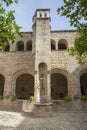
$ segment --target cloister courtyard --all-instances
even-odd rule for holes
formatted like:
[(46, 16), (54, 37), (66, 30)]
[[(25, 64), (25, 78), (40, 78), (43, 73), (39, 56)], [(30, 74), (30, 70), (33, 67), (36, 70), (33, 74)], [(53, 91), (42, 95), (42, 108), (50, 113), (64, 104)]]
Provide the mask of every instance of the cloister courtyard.
[(75, 112), (77, 111), (71, 112), (65, 111), (61, 111), (57, 113), (54, 114), (54, 115), (47, 117), (37, 117), (33, 116), (28, 113), (22, 113), (24, 112), (20, 113), (16, 112), (0, 111), (0, 130), (87, 130), (87, 111), (85, 112), (81, 111)]

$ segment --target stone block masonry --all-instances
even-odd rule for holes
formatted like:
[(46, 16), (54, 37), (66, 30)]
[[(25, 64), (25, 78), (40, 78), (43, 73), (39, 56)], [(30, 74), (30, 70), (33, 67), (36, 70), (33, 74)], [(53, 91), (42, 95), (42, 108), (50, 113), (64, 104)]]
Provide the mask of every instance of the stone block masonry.
[(50, 25), (51, 20), (50, 15), (50, 9), (37, 9), (33, 18), (33, 25), (32, 27), (33, 31), (31, 32), (25, 32), (23, 33), (23, 37), (18, 36), (18, 37), (14, 45), (8, 43), (4, 51), (0, 53), (0, 93), (3, 97), (3, 102), (2, 100), (3, 103), (5, 99), (9, 101), (13, 95), (16, 95), (18, 100), (29, 100), (30, 96), (34, 96), (35, 102), (35, 111), (40, 108), (41, 108), (41, 114), (45, 112), (42, 112), (49, 109), (47, 108), (50, 108), (50, 113), (52, 110), (50, 105), (52, 102), (52, 100), (64, 100), (64, 96), (69, 96), (73, 98), (78, 97), (80, 98), (82, 96), (87, 96), (87, 65), (79, 65), (76, 60), (75, 57), (70, 56), (67, 51), (67, 48), (73, 46), (74, 41), (77, 34), (76, 30), (60, 30), (52, 31)]

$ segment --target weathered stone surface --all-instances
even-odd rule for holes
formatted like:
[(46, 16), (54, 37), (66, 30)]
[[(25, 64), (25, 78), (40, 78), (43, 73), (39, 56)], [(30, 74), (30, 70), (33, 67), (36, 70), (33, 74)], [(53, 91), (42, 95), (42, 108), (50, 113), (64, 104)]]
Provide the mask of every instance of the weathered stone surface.
[[(4, 98), (9, 100), (10, 99), (12, 95), (16, 95), (17, 93), (16, 91), (18, 86), (17, 84), (17, 80), (20, 75), (20, 79), (19, 85), (21, 89), (20, 88), (20, 92), (19, 97), (23, 97), (24, 96), (22, 95), (26, 95), (27, 87), (30, 87), (32, 91), (26, 97), (35, 95), (35, 102), (38, 103), (49, 103), (51, 99), (52, 94), (51, 94), (54, 90), (51, 89), (53, 88), (57, 88), (57, 85), (59, 88), (57, 93), (55, 89), (55, 95), (58, 99), (60, 95), (65, 96), (70, 95), (68, 96), (74, 97), (76, 94), (79, 98), (82, 94), (81, 89), (80, 77), (85, 73), (87, 73), (87, 65), (79, 65), (75, 59), (75, 57), (70, 56), (67, 51), (66, 49), (62, 49), (58, 46), (59, 44), (64, 45), (61, 47), (69, 47), (73, 46), (73, 43), (75, 38), (77, 34), (77, 32), (73, 30), (65, 30), (51, 31), (50, 24), (50, 10), (48, 9), (37, 9), (35, 14), (33, 18), (33, 32), (27, 32), (23, 33), (23, 37), (18, 36), (18, 37), (15, 44), (14, 45), (10, 44), (10, 49), (8, 52), (4, 51), (0, 53), (0, 77), (4, 77), (5, 78), (4, 85), (1, 85), (1, 91)], [(24, 85), (23, 85), (26, 80), (26, 79), (21, 84), (21, 75), (23, 75), (24, 74), (28, 74), (34, 78), (33, 87), (29, 81), (30, 85), (30, 86), (25, 83), (26, 87), (24, 89)], [(55, 77), (53, 82), (55, 82), (55, 78), (56, 79), (56, 85), (53, 83), (54, 86), (52, 87), (52, 75), (57, 73), (62, 75), (56, 75), (59, 76), (59, 77), (56, 78)], [(61, 77), (61, 76), (64, 77), (60, 79), (63, 79), (65, 76), (67, 80), (66, 86), (65, 83), (61, 84), (66, 80), (58, 80), (58, 81), (62, 81), (58, 84), (57, 82), (57, 78)], [(18, 52), (18, 43), (20, 40), (20, 47)], [(66, 88), (63, 92), (62, 89), (60, 89), (64, 87), (66, 87)], [(87, 94), (87, 86), (85, 90), (86, 96)], [(24, 44), (21, 48), (21, 43)], [(33, 91), (32, 86), (34, 89), (34, 94)], [(67, 89), (67, 92), (64, 91)], [(2, 84), (1, 80), (0, 84)], [(25, 90), (25, 94), (24, 93)]]

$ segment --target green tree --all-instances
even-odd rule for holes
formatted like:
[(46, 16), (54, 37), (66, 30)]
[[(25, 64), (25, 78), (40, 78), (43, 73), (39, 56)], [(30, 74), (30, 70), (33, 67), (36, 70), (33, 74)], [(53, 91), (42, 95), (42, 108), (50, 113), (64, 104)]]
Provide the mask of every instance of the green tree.
[(7, 7), (8, 6), (13, 3), (16, 2), (14, 3), (18, 3), (18, 0), (1, 0), (6, 3)]
[(22, 35), (21, 34), (20, 31), (21, 27), (16, 24), (14, 15), (14, 11), (11, 10), (7, 12), (3, 5), (5, 3), (7, 7), (11, 4), (15, 2), (15, 3), (19, 2), (16, 0), (1, 0), (0, 7), (0, 51), (4, 50), (5, 47), (8, 43), (12, 43), (12, 45), (15, 41), (18, 34)]
[(77, 32), (78, 34), (76, 38), (75, 39), (74, 46), (68, 49), (70, 55), (76, 56), (76, 57), (78, 61), (78, 63), (85, 63), (87, 58), (87, 0), (62, 0), (64, 1), (64, 5), (59, 8), (58, 8), (57, 12), (63, 16), (65, 16), (70, 19), (70, 25), (75, 27), (77, 28)]

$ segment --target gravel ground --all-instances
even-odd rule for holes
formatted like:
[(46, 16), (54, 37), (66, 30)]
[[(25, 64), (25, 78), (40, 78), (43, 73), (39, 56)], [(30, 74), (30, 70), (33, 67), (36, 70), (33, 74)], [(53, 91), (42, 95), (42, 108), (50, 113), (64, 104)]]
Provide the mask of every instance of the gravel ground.
[(27, 114), (19, 113), (15, 112), (1, 111), (0, 112), (0, 130), (87, 130), (87, 112), (62, 112), (56, 113), (52, 116), (48, 117), (38, 117), (30, 116)]

